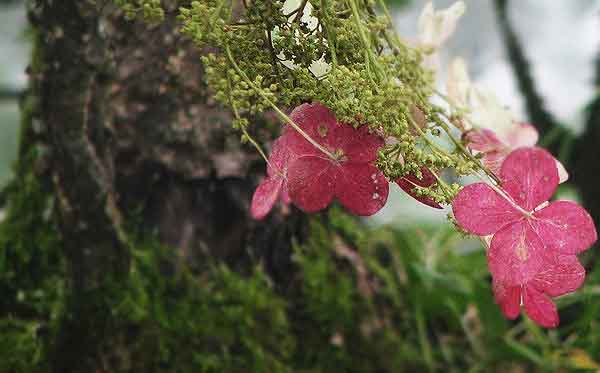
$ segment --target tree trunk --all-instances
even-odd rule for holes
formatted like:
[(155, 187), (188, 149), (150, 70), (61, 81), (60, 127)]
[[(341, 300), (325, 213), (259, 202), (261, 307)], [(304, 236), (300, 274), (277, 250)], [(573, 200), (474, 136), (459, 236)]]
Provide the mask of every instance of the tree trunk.
[(251, 148), (241, 146), (230, 126), (230, 115), (216, 106), (204, 84), (199, 52), (177, 32), (174, 19), (175, 1), (167, 2), (167, 21), (156, 26), (126, 21), (114, 6), (104, 2), (71, 0), (60, 1), (38, 0), (31, 6), (30, 17), (36, 36), (34, 53), (40, 61), (29, 69), (33, 83), (29, 95), (36, 98), (35, 131), (26, 132), (21, 153), (26, 154), (34, 147), (42, 146), (48, 150), (38, 174), (51, 180), (51, 193), (57, 197), (55, 209), (68, 270), (67, 305), (56, 342), (52, 344), (53, 372), (81, 372), (102, 371), (103, 349), (111, 336), (107, 335), (112, 312), (102, 295), (109, 283), (125, 281), (130, 272), (131, 248), (128, 230), (134, 223), (157, 233), (160, 242), (176, 250), (182, 262), (201, 268), (211, 258), (219, 258), (240, 269), (247, 269), (260, 260), (274, 276), (284, 276), (289, 258), (291, 236), (301, 231), (304, 221), (297, 212), (278, 210), (268, 218), (273, 224), (256, 223), (249, 217), (248, 208), (254, 186), (264, 167)]

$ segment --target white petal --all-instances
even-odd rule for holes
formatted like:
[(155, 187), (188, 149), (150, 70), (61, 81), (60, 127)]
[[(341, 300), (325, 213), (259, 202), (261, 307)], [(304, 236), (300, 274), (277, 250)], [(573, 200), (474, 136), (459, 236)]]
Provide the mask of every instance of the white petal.
[(323, 57), (321, 59), (313, 61), (309, 68), (310, 71), (314, 74), (317, 79), (319, 79), (324, 76), (331, 70), (331, 65), (325, 61)]
[(461, 58), (455, 58), (451, 63), (449, 67), (447, 82), (446, 84), (447, 88), (447, 94), (449, 99), (452, 104), (461, 108), (465, 108), (469, 106), (469, 98), (472, 90), (472, 86), (470, 78), (468, 74), (466, 62)]
[(423, 9), (421, 14), (419, 18), (418, 25), (419, 41), (424, 44), (430, 42), (433, 38), (435, 13), (432, 2), (428, 2)]
[(556, 160), (556, 162), (559, 178), (559, 183), (562, 183), (568, 180), (569, 176), (569, 175), (564, 166), (560, 161)]
[(426, 4), (419, 18), (419, 41), (422, 47), (432, 52), (440, 47), (452, 34), (456, 28), (457, 20), (464, 14), (466, 7), (464, 1), (458, 1), (445, 10), (435, 11), (432, 2)]
[(495, 95), (491, 92), (483, 91), (479, 89), (473, 89), (473, 109), (471, 119), (476, 125), (493, 130), (501, 139), (505, 139), (509, 133), (513, 130), (515, 121), (512, 113), (498, 101)]
[(514, 122), (507, 132), (499, 135), (501, 140), (511, 147), (514, 148), (535, 146), (538, 141), (539, 137), (538, 132), (534, 126), (528, 123), (520, 122)]

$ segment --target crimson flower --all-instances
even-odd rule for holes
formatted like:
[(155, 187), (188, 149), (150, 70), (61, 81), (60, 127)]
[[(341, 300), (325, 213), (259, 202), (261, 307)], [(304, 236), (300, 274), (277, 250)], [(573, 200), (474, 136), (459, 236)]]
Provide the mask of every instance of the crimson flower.
[(283, 135), (274, 142), (267, 169), (267, 177), (259, 184), (253, 196), (251, 207), (251, 215), (256, 219), (262, 219), (268, 214), (279, 198), (285, 203), (293, 202), (299, 208), (307, 212), (315, 212), (328, 206), (335, 197), (352, 213), (365, 216), (374, 214), (386, 204), (389, 188), (388, 182), (383, 174), (372, 164), (377, 156), (377, 151), (383, 144), (383, 138), (370, 133), (366, 125), (357, 129), (345, 124), (338, 123), (333, 113), (326, 107), (318, 103), (300, 105), (291, 113), (290, 118), (309, 136), (330, 154), (326, 154), (308, 141), (294, 129), (288, 126), (284, 130)]
[(272, 150), (267, 167), (267, 175), (256, 189), (252, 199), (250, 212), (253, 218), (259, 220), (263, 219), (270, 211), (280, 197), (284, 204), (289, 204), (290, 201), (287, 184), (287, 170), (290, 159), (294, 155), (288, 150), (287, 143), (288, 137), (282, 136), (273, 143)]
[(494, 281), (495, 297), (507, 317), (513, 319), (518, 315), (522, 303), (528, 315), (542, 326), (551, 327), (558, 325), (558, 317), (555, 306), (549, 298), (573, 291), (579, 287), (583, 281), (584, 271), (574, 255), (586, 249), (596, 241), (597, 235), (592, 219), (584, 209), (571, 201), (559, 201), (543, 204), (552, 196), (559, 182), (558, 172), (554, 158), (545, 150), (538, 148), (521, 148), (510, 153), (503, 163), (499, 174), (504, 192), (501, 194), (485, 183), (477, 183), (466, 186), (458, 194), (453, 203), (453, 211), (459, 225), (468, 232), (481, 236), (493, 235), (488, 253), (488, 265)]
[(443, 207), (432, 198), (427, 196), (419, 196), (417, 193), (417, 187), (427, 188), (437, 183), (437, 180), (432, 172), (427, 167), (422, 167), (421, 170), (422, 178), (420, 179), (412, 174), (396, 179), (395, 181), (405, 192), (418, 201), (433, 208), (442, 209)]
[(381, 209), (386, 203), (389, 190), (388, 182), (382, 172), (373, 165), (379, 148), (385, 143), (381, 137), (371, 133), (365, 125), (357, 129), (337, 121), (333, 113), (327, 108), (319, 103), (299, 105), (291, 114), (291, 119), (297, 124), (314, 140), (331, 154), (331, 156), (318, 149), (290, 127), (285, 128), (284, 136), (288, 138), (288, 148), (295, 156), (288, 169), (288, 183), (290, 198), (295, 205), (307, 212), (316, 212), (328, 206), (335, 198), (352, 213), (363, 216), (372, 215)]

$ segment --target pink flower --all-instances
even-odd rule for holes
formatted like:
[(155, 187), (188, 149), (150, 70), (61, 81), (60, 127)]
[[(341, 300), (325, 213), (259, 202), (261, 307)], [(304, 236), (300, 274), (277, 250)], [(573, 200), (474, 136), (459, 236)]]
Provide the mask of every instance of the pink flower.
[(309, 142), (291, 127), (286, 126), (283, 135), (274, 142), (267, 169), (267, 177), (259, 184), (253, 196), (251, 207), (251, 215), (256, 219), (262, 219), (269, 213), (279, 198), (286, 204), (292, 202), (301, 209), (307, 212), (315, 212), (328, 206), (335, 197), (351, 212), (358, 215), (372, 215), (385, 205), (389, 190), (388, 182), (383, 174), (372, 164), (377, 156), (377, 151), (383, 144), (382, 138), (369, 132), (366, 126), (357, 129), (337, 122), (333, 112), (319, 103), (299, 105), (289, 117), (309, 136), (328, 151), (333, 157), (329, 156)]
[[(546, 296), (554, 296), (575, 290), (581, 284), (583, 273), (579, 269), (577, 259), (574, 255), (586, 249), (596, 241), (597, 235), (592, 219), (584, 209), (569, 201), (555, 201), (544, 207), (540, 206), (552, 196), (558, 184), (558, 172), (554, 158), (547, 151), (537, 148), (521, 148), (510, 153), (502, 165), (499, 175), (505, 195), (500, 194), (485, 183), (477, 183), (466, 186), (458, 194), (453, 203), (453, 212), (460, 226), (467, 231), (480, 236), (493, 235), (488, 253), (488, 265), (493, 278), (496, 298), (506, 316), (510, 318), (517, 317), (519, 305), (523, 304), (528, 315), (542, 326), (555, 326), (558, 322), (555, 308)], [(556, 280), (566, 273), (576, 273), (567, 286)]]
[(427, 196), (418, 196), (416, 192), (417, 187), (421, 187), (426, 188), (431, 186), (435, 184), (437, 180), (432, 172), (426, 167), (422, 167), (421, 170), (422, 176), (421, 180), (414, 175), (410, 174), (404, 177), (400, 178), (395, 181), (405, 192), (418, 201), (433, 208), (442, 209), (442, 206), (438, 203), (432, 198)]
[[(473, 129), (467, 132), (464, 136), (467, 142), (467, 146), (472, 150), (483, 153), (482, 163), (497, 175), (505, 158), (515, 149), (522, 147), (529, 147), (533, 146), (538, 142), (539, 136), (535, 127), (527, 123), (512, 122), (504, 131), (497, 133), (487, 128)], [(563, 165), (557, 160), (555, 160), (556, 165), (559, 176), (559, 183), (565, 182), (568, 178), (568, 174)]]
[(253, 196), (250, 211), (253, 218), (259, 220), (263, 219), (271, 210), (280, 197), (284, 204), (290, 204), (287, 182), (287, 170), (289, 162), (293, 155), (288, 149), (287, 143), (288, 137), (283, 136), (274, 141), (267, 168), (267, 176), (258, 186)]
[(494, 295), (503, 312), (507, 318), (514, 319), (519, 315), (521, 303), (524, 305), (526, 313), (535, 321), (543, 327), (557, 327), (559, 319), (556, 307), (549, 297), (554, 297), (575, 291), (582, 285), (585, 278), (585, 270), (574, 255), (560, 255), (555, 262), (542, 270), (531, 280), (522, 285), (511, 286), (504, 282), (494, 279), (493, 284)]
[[(537, 130), (530, 124), (516, 121), (514, 114), (503, 105), (492, 92), (484, 90), (472, 83), (467, 70), (467, 66), (464, 60), (459, 58), (453, 60), (449, 67), (447, 85), (448, 100), (456, 108), (465, 112), (461, 113), (468, 120), (460, 124), (470, 130), (464, 135), (468, 147), (475, 151), (483, 153), (483, 163), (494, 173), (498, 173), (503, 161), (511, 151), (520, 147), (534, 146), (537, 142), (539, 137)], [(559, 174), (560, 184), (568, 179), (568, 174), (562, 164), (556, 161)], [(473, 130), (472, 123), (479, 127)]]
[(366, 125), (356, 129), (348, 125), (339, 123), (331, 111), (319, 103), (299, 105), (291, 114), (291, 119), (297, 124), (312, 138), (332, 154), (333, 158), (323, 153), (290, 127), (286, 128), (284, 136), (288, 137), (289, 150), (297, 156), (288, 168), (288, 182), (290, 198), (296, 206), (307, 212), (315, 212), (327, 207), (335, 197), (353, 214), (365, 216), (372, 215), (381, 209), (386, 203), (389, 190), (388, 182), (383, 174), (373, 164), (377, 156), (377, 150), (385, 143), (381, 137), (370, 133)]

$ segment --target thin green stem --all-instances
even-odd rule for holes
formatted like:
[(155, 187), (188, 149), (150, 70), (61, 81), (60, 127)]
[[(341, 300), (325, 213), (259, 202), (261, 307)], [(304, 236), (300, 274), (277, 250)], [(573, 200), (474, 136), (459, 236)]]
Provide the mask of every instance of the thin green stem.
[(425, 320), (423, 316), (423, 310), (420, 302), (418, 300), (415, 306), (415, 318), (417, 329), (419, 343), (423, 352), (423, 358), (428, 369), (431, 372), (435, 371), (435, 367), (432, 352), (432, 348), (427, 336), (426, 325)]
[(491, 171), (487, 168), (482, 165), (480, 160), (474, 157), (471, 153), (461, 142), (456, 140), (456, 139), (451, 133), (450, 129), (447, 124), (440, 120), (440, 121), (436, 122), (444, 131), (450, 139), (455, 146), (460, 150), (462, 155), (464, 155), (467, 159), (472, 161), (491, 179), (498, 185), (502, 183), (497, 176)]
[(334, 28), (330, 27), (329, 20), (328, 7), (327, 0), (320, 0), (322, 15), (323, 13), (323, 19), (321, 20), (322, 24), (321, 27), (325, 29), (327, 44), (331, 55), (332, 69), (333, 71), (337, 66), (337, 54), (336, 50)]
[(367, 66), (370, 64), (374, 67), (376, 73), (380, 79), (386, 79), (385, 72), (380, 67), (375, 55), (374, 55), (370, 40), (367, 37), (364, 31), (363, 25), (361, 23), (361, 19), (356, 0), (347, 0), (348, 4), (349, 4), (352, 11), (353, 19), (358, 32), (362, 43), (365, 48), (365, 58)]
[[(270, 165), (268, 158), (265, 153), (257, 142), (250, 136), (245, 127), (242, 127), (241, 129), (245, 137), (245, 139), (249, 141), (256, 149), (268, 165)], [(233, 111), (235, 119), (242, 119), (238, 112), (237, 107), (229, 95), (228, 99)], [(227, 75), (227, 80), (229, 91), (232, 89), (230, 77)]]
[(308, 1), (309, 0), (302, 0), (301, 4), (300, 5), (297, 9), (296, 15), (292, 21), (292, 23), (295, 23), (300, 21), (304, 13), (304, 10)]
[(243, 72), (234, 59), (228, 44), (225, 49), (228, 59), (236, 71), (246, 82), (252, 88), (266, 101), (279, 116), (303, 137), (310, 143), (330, 158), (335, 160), (337, 158), (330, 152), (313, 139), (305, 132), (290, 118), (277, 107), (264, 92), (251, 81), (244, 71)]

